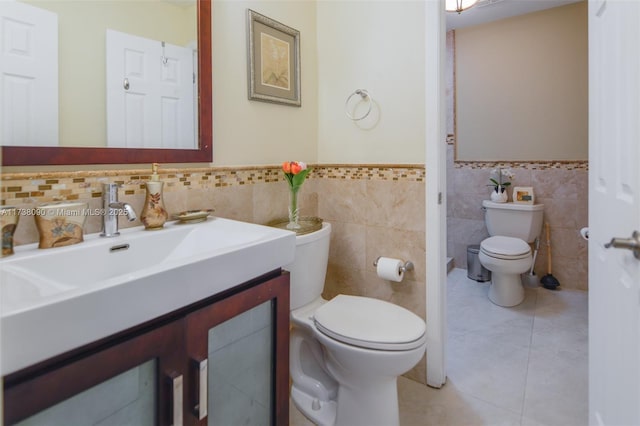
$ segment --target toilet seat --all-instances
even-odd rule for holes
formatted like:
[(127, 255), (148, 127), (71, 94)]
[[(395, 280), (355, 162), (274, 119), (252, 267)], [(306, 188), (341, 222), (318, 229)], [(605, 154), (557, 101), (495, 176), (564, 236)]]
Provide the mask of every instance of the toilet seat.
[(314, 314), (314, 320), (317, 330), (329, 337), (343, 343), (364, 348), (391, 351), (401, 351), (415, 349), (424, 343), (426, 338), (425, 332), (426, 328), (425, 322), (419, 317), (406, 309), (391, 303), (373, 298), (344, 295), (339, 295), (317, 309)]
[(513, 260), (522, 259), (530, 256), (531, 252), (529, 245), (524, 241), (518, 238), (499, 236), (493, 236), (482, 241), (480, 245), (480, 250), (488, 256), (495, 258), (507, 260)]

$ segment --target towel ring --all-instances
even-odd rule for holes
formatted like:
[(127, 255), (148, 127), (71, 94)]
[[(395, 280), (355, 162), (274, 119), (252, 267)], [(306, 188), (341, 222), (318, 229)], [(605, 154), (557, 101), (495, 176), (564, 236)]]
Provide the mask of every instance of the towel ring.
[[(372, 97), (369, 94), (367, 90), (363, 89), (358, 89), (350, 95), (347, 99), (345, 103), (345, 112), (348, 118), (354, 121), (359, 121), (367, 117), (370, 113), (372, 109), (373, 101)], [(350, 114), (348, 110), (348, 106), (349, 102), (355, 95), (360, 95), (363, 100), (368, 99), (368, 106), (369, 104), (367, 111), (363, 115), (359, 117), (355, 117)]]

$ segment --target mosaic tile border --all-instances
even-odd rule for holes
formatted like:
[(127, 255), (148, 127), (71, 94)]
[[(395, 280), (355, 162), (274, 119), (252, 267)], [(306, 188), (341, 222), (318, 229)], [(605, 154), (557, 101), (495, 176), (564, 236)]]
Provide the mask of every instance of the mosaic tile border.
[(415, 181), (420, 182), (425, 181), (425, 169), (424, 165), (393, 165), (389, 164), (381, 165), (355, 165), (333, 164), (313, 165), (313, 173), (308, 176), (319, 179), (325, 178), (330, 179), (360, 180), (407, 181)]
[(519, 169), (540, 170), (556, 169), (569, 170), (581, 170), (588, 171), (588, 161), (584, 160), (585, 161), (454, 161), (454, 168), (459, 169), (490, 169), (498, 167)]
[[(110, 170), (67, 172), (5, 173), (1, 175), (0, 205), (20, 204), (97, 198), (101, 197), (101, 183), (114, 182), (122, 185), (123, 195), (145, 194), (145, 182), (150, 179), (149, 169), (139, 170)], [(275, 183), (284, 180), (279, 166), (269, 165), (267, 166), (244, 166), (240, 167), (160, 169), (160, 179), (165, 182), (165, 192), (185, 190), (249, 185), (259, 183)], [(363, 165), (324, 164), (311, 166), (314, 171), (309, 175), (309, 179), (334, 179), (406, 181), (424, 181), (425, 170), (423, 165)]]

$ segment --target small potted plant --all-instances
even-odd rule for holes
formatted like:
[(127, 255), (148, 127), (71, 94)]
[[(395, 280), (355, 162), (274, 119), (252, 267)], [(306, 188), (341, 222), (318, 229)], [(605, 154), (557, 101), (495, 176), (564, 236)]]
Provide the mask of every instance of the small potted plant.
[(513, 179), (514, 175), (510, 170), (502, 169), (503, 168), (492, 169), (492, 171), (489, 179), (491, 183), (487, 185), (493, 187), (493, 190), (491, 194), (491, 201), (496, 202), (503, 203), (508, 201), (508, 195), (506, 191), (507, 187), (511, 184), (510, 180)]

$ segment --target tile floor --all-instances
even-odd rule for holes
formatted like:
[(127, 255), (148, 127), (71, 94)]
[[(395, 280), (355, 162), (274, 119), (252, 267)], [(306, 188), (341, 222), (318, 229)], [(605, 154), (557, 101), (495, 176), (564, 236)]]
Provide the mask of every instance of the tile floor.
[[(489, 283), (480, 283), (467, 279), (466, 270), (454, 269), (448, 275), (448, 381), (442, 389), (433, 389), (402, 377), (399, 380), (401, 426), (435, 425), (442, 426), (474, 425), (579, 426), (588, 425), (587, 404), (588, 397), (587, 356), (587, 292), (573, 290), (550, 291), (543, 288), (527, 289), (525, 302), (515, 308), (502, 308), (492, 304), (487, 297)], [(305, 426), (312, 425), (292, 405), (290, 420), (292, 426)]]

